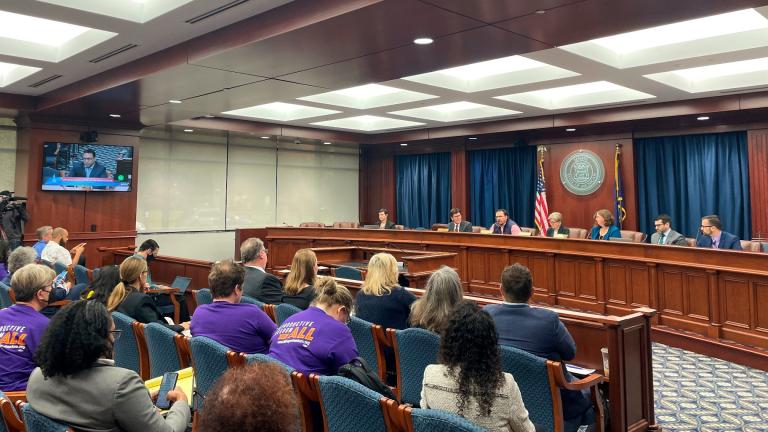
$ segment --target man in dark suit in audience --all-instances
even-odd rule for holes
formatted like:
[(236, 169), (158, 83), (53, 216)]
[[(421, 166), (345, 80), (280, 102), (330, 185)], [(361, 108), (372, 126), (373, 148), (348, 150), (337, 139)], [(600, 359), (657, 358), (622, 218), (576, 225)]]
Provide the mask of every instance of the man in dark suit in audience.
[(463, 221), (462, 218), (461, 210), (457, 208), (452, 208), (450, 211), (450, 215), (451, 221), (448, 225), (448, 232), (473, 232), (471, 223), (468, 221)]
[(722, 230), (722, 224), (718, 215), (709, 215), (702, 218), (700, 227), (702, 235), (697, 238), (696, 247), (720, 249), (742, 250), (740, 239), (736, 236)]
[[(567, 361), (575, 358), (576, 348), (574, 340), (555, 312), (547, 309), (533, 308), (528, 304), (533, 292), (531, 272), (524, 266), (517, 263), (505, 268), (501, 277), (503, 304), (489, 305), (484, 308), (491, 316), (495, 322), (500, 344), (514, 347), (553, 361)], [(589, 394), (577, 391), (561, 390), (563, 405), (563, 416), (566, 424), (565, 431), (576, 431), (580, 425), (590, 424), (595, 421), (594, 414), (591, 404)], [(566, 377), (572, 380), (572, 376), (566, 372)]]
[(670, 216), (665, 214), (661, 214), (656, 217), (654, 223), (656, 230), (657, 231), (651, 235), (651, 244), (664, 245), (687, 246), (687, 241), (683, 235), (671, 229), (671, 223), (672, 221)]
[(275, 276), (266, 272), (267, 258), (267, 251), (261, 239), (256, 238), (249, 238), (242, 243), (240, 248), (242, 261), (246, 271), (245, 279), (243, 285), (243, 295), (254, 298), (264, 303), (273, 304), (277, 304), (282, 302), (283, 291), (281, 281)]

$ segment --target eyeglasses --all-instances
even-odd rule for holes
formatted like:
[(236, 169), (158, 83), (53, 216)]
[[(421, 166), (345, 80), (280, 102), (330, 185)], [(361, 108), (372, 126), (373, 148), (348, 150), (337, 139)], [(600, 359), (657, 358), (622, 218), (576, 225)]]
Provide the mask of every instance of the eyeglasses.
[(122, 330), (115, 329), (117, 330), (111, 330), (110, 332), (112, 336), (115, 341), (119, 339), (122, 333)]
[(665, 224), (654, 224), (654, 226), (658, 228), (659, 227), (663, 226)]
[(699, 227), (704, 228), (711, 228), (714, 226), (710, 225), (706, 225), (708, 226), (702, 225)]

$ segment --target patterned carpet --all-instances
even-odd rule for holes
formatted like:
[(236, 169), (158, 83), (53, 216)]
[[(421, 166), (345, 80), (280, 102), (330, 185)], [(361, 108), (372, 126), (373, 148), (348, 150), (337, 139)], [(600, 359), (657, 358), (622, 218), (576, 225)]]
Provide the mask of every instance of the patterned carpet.
[(653, 343), (653, 359), (656, 418), (665, 431), (716, 432), (732, 431), (757, 432), (768, 431), (768, 373), (664, 345)]

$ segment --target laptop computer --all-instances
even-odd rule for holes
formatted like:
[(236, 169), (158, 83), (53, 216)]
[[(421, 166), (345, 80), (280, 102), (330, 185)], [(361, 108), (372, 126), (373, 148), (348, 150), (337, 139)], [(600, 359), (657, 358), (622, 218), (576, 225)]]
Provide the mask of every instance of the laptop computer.
[(173, 288), (179, 289), (180, 293), (184, 293), (187, 289), (189, 286), (191, 282), (191, 278), (187, 277), (180, 276), (176, 276), (170, 287)]

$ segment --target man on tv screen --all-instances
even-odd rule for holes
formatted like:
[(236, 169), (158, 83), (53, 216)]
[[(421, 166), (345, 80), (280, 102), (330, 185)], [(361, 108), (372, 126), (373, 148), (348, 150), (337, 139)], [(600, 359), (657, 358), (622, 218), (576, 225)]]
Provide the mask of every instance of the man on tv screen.
[(109, 178), (106, 167), (100, 164), (96, 159), (96, 152), (92, 149), (85, 149), (82, 154), (82, 163), (73, 163), (72, 169), (70, 173), (70, 177), (101, 178)]

